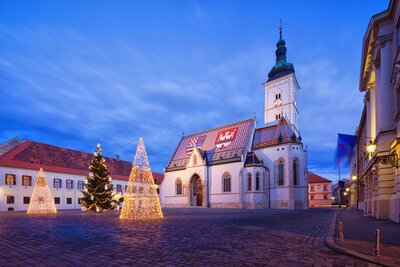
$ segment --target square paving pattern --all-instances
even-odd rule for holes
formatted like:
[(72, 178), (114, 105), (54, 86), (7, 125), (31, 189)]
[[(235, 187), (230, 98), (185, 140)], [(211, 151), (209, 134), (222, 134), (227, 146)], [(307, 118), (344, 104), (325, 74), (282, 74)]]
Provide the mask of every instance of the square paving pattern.
[(61, 211), (54, 215), (39, 216), (22, 213), (0, 213), (0, 266), (7, 266), (367, 266), (364, 262), (332, 251), (324, 246), (324, 241), (335, 211), (327, 209), (291, 210), (253, 210), (192, 208), (194, 209), (164, 209), (164, 219), (145, 221), (123, 221), (118, 218), (119, 212), (100, 214), (78, 211)]

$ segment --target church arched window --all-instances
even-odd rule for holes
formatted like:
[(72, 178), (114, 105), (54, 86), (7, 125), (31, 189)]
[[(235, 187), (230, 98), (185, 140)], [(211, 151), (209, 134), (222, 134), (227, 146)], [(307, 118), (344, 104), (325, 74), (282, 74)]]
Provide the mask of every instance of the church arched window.
[(293, 185), (298, 185), (299, 181), (299, 166), (298, 161), (299, 160), (295, 159), (293, 161)]
[(277, 176), (278, 184), (279, 186), (283, 186), (284, 184), (284, 163), (283, 159), (279, 159), (277, 165)]
[(252, 189), (252, 177), (251, 173), (248, 173), (247, 176), (247, 191), (251, 191)]
[(182, 195), (183, 193), (183, 191), (182, 182), (180, 178), (177, 179), (175, 185), (176, 183), (176, 195)]
[(258, 171), (256, 174), (256, 179), (255, 183), (256, 191), (259, 191), (260, 189), (260, 174)]
[(231, 192), (231, 175), (227, 172), (225, 172), (222, 177), (223, 185), (223, 192)]

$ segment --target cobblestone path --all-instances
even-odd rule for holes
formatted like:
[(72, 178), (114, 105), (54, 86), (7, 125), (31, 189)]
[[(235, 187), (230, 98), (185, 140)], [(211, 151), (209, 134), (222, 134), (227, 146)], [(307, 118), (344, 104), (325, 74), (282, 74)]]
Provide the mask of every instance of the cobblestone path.
[(5, 266), (286, 266), (367, 266), (364, 262), (333, 252), (324, 246), (324, 241), (335, 210), (323, 209), (297, 210), (293, 211), (277, 210), (188, 209), (164, 209), (164, 220), (137, 222), (128, 222), (119, 220), (117, 211), (105, 214), (76, 211), (61, 211), (57, 215), (45, 216), (29, 216), (24, 213), (0, 213), (0, 265)]

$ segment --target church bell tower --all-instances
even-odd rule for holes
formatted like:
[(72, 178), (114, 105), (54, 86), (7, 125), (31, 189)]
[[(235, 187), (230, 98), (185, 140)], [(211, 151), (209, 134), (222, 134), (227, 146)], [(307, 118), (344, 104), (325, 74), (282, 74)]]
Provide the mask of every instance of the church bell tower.
[(268, 125), (274, 123), (284, 117), (291, 126), (296, 135), (299, 135), (299, 121), (298, 98), (298, 91), (300, 88), (297, 81), (293, 64), (286, 62), (286, 56), (287, 50), (285, 41), (282, 37), (282, 25), (280, 25), (280, 37), (276, 45), (277, 47), (275, 52), (276, 56), (276, 63), (268, 74), (268, 78), (267, 82), (263, 83), (265, 91), (265, 99), (264, 122)]

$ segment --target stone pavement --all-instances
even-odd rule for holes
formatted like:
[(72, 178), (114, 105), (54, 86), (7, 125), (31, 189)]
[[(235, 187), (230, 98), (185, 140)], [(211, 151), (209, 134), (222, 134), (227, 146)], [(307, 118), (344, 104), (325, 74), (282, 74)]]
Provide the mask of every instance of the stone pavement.
[(324, 246), (325, 236), (335, 213), (334, 209), (315, 209), (290, 211), (284, 210), (251, 210), (195, 208), (191, 209), (164, 209), (165, 218), (161, 220), (129, 222), (119, 220), (117, 211), (104, 214), (96, 214), (91, 212), (71, 211), (61, 211), (54, 215), (43, 216), (20, 213), (0, 213), (0, 266), (7, 266), (286, 266), (367, 266), (366, 262), (333, 251)]
[[(400, 224), (387, 220), (378, 220), (372, 217), (362, 215), (362, 211), (354, 209), (339, 209), (339, 214), (342, 218), (344, 226), (344, 241), (340, 241), (338, 227), (336, 224), (335, 239), (336, 244), (343, 248), (345, 252), (355, 253), (357, 256), (388, 266), (400, 266)], [(379, 229), (381, 237), (380, 244), (380, 257), (374, 256), (374, 251), (375, 229)]]

